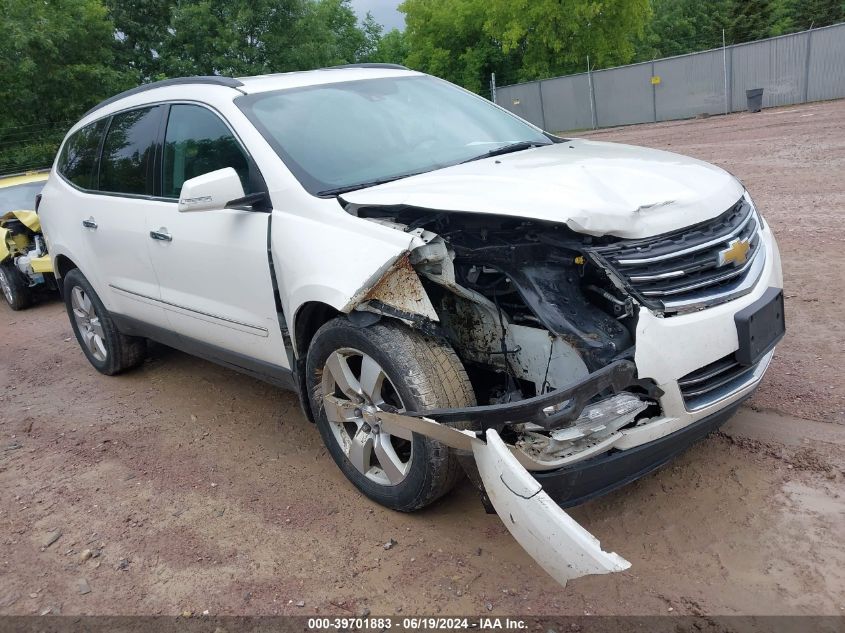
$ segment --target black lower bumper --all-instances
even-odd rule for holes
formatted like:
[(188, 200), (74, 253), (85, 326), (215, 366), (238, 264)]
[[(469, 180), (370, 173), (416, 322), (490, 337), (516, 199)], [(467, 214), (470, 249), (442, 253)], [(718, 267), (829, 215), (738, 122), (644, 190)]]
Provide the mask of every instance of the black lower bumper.
[(570, 467), (548, 472), (531, 472), (545, 490), (561, 507), (571, 507), (607, 493), (644, 476), (662, 466), (719, 427), (732, 416), (747, 396), (725, 408), (671, 434), (643, 445), (622, 451), (615, 451), (574, 465)]

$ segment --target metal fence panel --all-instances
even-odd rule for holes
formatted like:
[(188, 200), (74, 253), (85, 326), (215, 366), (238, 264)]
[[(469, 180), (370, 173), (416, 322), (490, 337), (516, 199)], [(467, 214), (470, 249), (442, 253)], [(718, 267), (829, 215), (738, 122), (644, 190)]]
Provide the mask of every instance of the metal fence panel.
[(727, 105), (725, 91), (723, 51), (717, 50), (654, 61), (654, 75), (660, 78), (660, 83), (655, 86), (657, 121), (672, 120), (705, 114), (717, 114), (724, 113)]
[[(813, 30), (730, 47), (592, 72), (593, 92), (591, 96), (588, 74), (580, 74), (498, 88), (499, 104), (546, 130), (561, 132), (592, 127), (594, 107), (596, 125), (600, 127), (689, 118), (702, 114), (719, 114), (725, 111), (725, 84), (727, 80), (727, 98), (732, 112), (746, 109), (746, 89), (763, 88), (763, 107), (768, 107), (845, 97), (845, 23)], [(659, 83), (651, 83), (654, 76), (659, 77)]]
[(647, 63), (600, 71), (592, 73), (595, 96), (597, 125), (601, 127), (654, 121), (654, 101), (651, 80), (651, 64)]
[(810, 56), (807, 100), (813, 101), (840, 98), (845, 97), (845, 23), (812, 31), (807, 35), (811, 38), (810, 45)]
[(746, 89), (764, 88), (763, 107), (787, 105), (803, 102), (803, 95), (805, 79), (807, 46), (807, 33), (801, 33), (787, 36), (732, 47), (731, 53), (733, 74), (732, 105), (734, 111), (746, 109)]
[(540, 97), (540, 81), (497, 88), (497, 103), (507, 109), (537, 126), (546, 129), (543, 115), (543, 104)]
[(592, 128), (592, 113), (591, 108), (588, 75), (581, 74), (541, 81), (543, 102), (546, 121), (545, 129), (554, 132), (587, 129)]

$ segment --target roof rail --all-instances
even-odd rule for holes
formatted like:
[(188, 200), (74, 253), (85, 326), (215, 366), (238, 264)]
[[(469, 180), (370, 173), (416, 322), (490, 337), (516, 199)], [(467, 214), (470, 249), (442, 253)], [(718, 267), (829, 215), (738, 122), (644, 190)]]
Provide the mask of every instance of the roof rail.
[(232, 88), (237, 88), (244, 85), (240, 80), (231, 77), (215, 76), (192, 76), (190, 77), (173, 78), (153, 82), (141, 85), (125, 91), (106, 99), (87, 111), (82, 118), (103, 107), (125, 97), (129, 96), (157, 88), (175, 85), (206, 84), (226, 86)]
[(353, 63), (351, 64), (347, 64), (329, 67), (329, 69), (354, 68), (367, 68), (388, 69), (411, 70), (405, 66), (399, 64), (385, 63)]

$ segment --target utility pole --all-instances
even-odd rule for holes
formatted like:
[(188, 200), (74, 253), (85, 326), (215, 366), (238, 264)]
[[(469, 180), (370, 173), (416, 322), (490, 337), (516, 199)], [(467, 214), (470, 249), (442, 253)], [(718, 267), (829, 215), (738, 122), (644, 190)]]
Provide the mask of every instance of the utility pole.
[(725, 115), (729, 114), (728, 91), (727, 57), (725, 35), (725, 30), (723, 27), (722, 31), (723, 49), (723, 62), (724, 84), (725, 108)]
[(496, 101), (496, 85), (495, 72), (491, 72), (490, 86), (491, 100), (495, 105)]

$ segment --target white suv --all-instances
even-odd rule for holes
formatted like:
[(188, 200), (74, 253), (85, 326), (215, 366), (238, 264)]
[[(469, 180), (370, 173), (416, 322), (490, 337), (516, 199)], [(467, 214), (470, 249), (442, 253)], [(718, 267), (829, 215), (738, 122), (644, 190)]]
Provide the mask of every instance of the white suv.
[(88, 112), (66, 135), (38, 208), (74, 331), (89, 362), (101, 373), (115, 374), (141, 363), (149, 338), (295, 390), (338, 466), (359, 490), (385, 506), (410, 512), (448, 492), (464, 470), (522, 545), (558, 580), (626, 568), (626, 560), (608, 553), (561, 509), (633, 480), (661, 465), (723, 422), (758, 385), (784, 330), (781, 269), (775, 239), (740, 182), (720, 168), (667, 152), (550, 135), (495, 105), (444, 81), (396, 66), (358, 66), (246, 78), (194, 77), (152, 83), (113, 97)]

